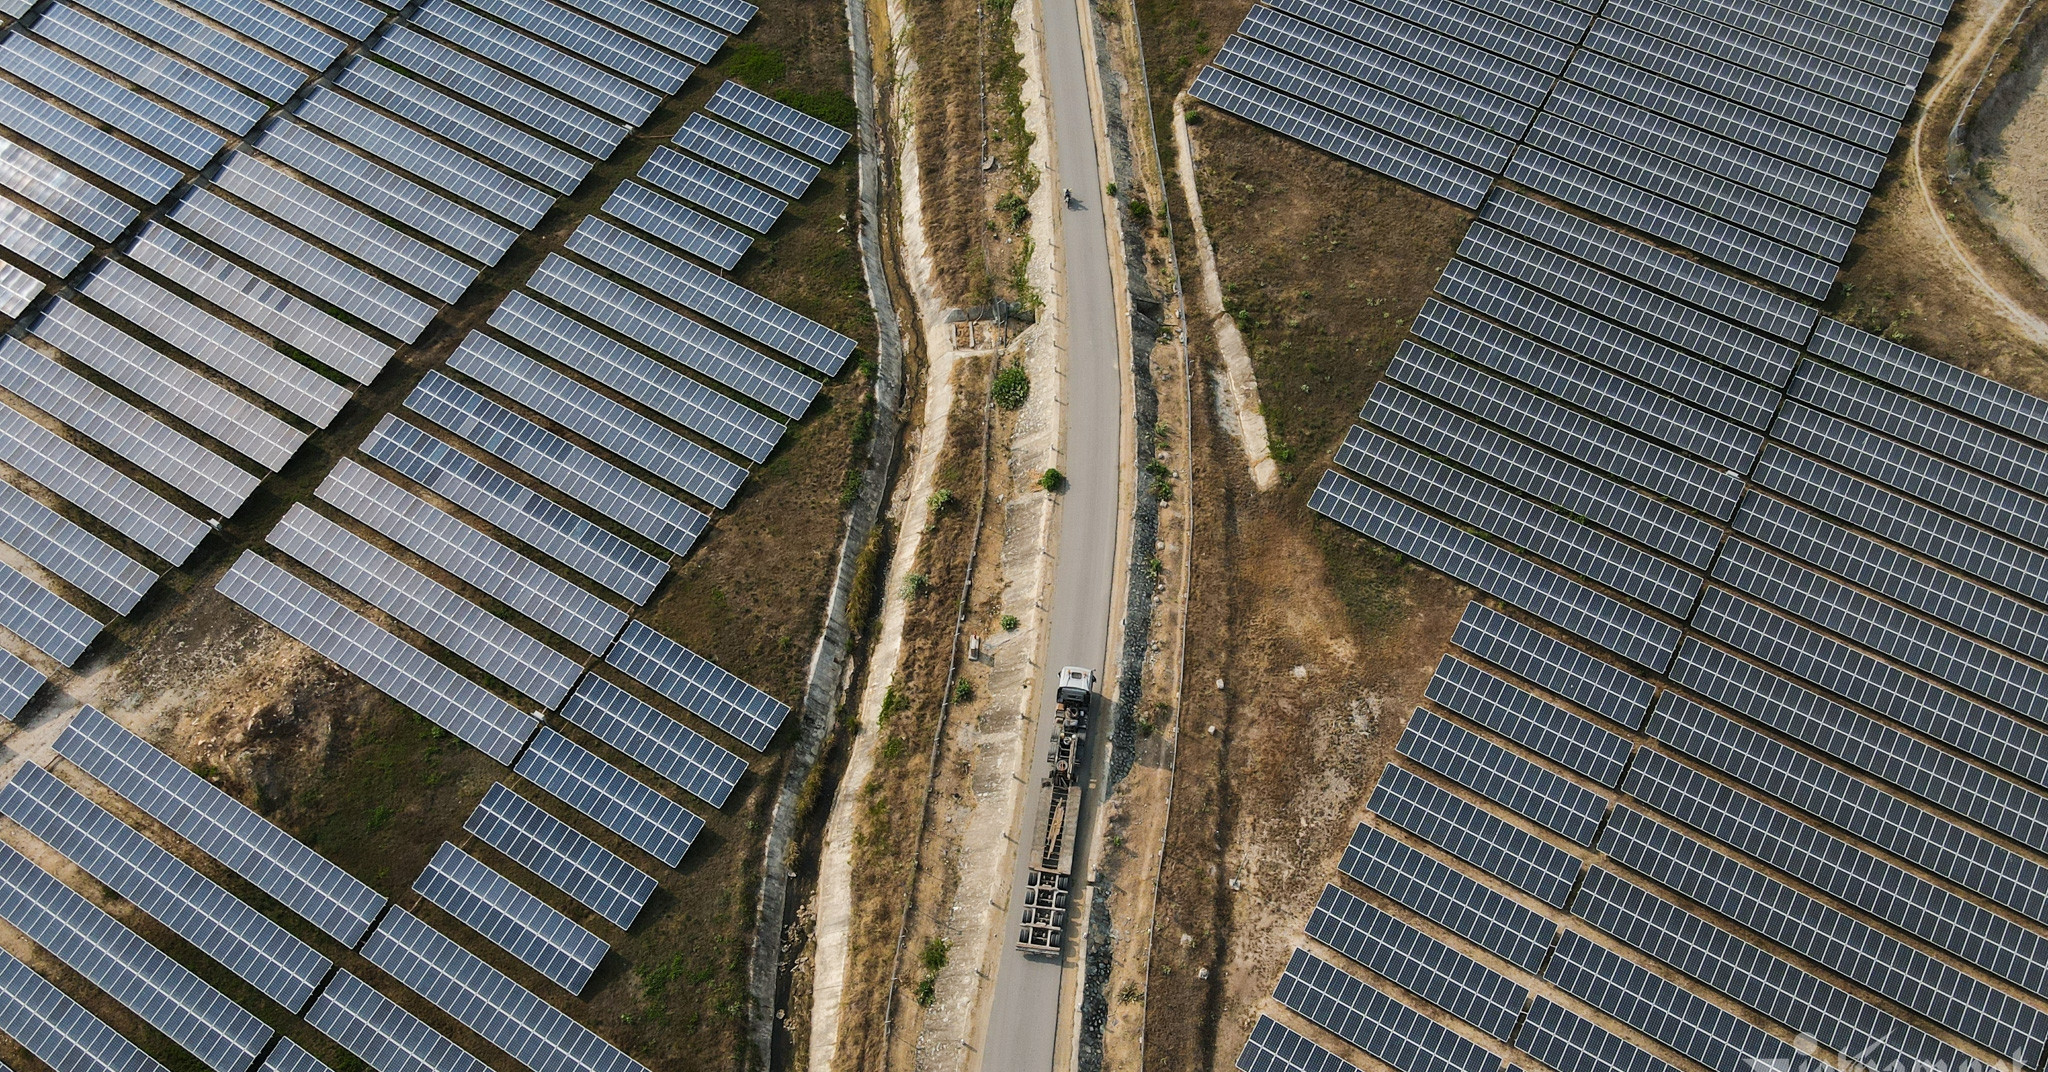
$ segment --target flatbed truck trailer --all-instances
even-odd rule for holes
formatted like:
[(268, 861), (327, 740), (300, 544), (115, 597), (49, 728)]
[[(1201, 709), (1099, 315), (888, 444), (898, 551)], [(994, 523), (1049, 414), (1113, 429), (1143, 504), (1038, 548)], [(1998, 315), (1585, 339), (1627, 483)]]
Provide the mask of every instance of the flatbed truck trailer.
[(1086, 750), (1089, 734), (1095, 672), (1086, 668), (1069, 666), (1060, 670), (1056, 684), (1054, 714), (1056, 721), (1048, 758), (1050, 770), (1041, 785), (1041, 804), (1035, 834), (1037, 850), (1028, 869), (1017, 946), (1028, 953), (1054, 955), (1061, 951), (1072, 883), (1072, 872), (1082, 795), (1087, 785)]

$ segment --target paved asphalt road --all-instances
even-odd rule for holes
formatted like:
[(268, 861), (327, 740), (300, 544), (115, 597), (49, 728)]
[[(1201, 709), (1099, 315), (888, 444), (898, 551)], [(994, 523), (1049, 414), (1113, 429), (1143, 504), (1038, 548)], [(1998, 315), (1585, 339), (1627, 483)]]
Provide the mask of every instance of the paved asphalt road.
[[(1027, 956), (1015, 948), (1016, 916), (1023, 902), (1024, 874), (1037, 845), (1041, 782), (1047, 774), (1046, 754), (1051, 742), (1054, 674), (1064, 665), (1085, 666), (1106, 677), (1119, 522), (1119, 468), (1123, 412), (1118, 320), (1104, 210), (1111, 203), (1097, 155), (1096, 118), (1082, 45), (1079, 0), (1048, 0), (1043, 15), (1054, 138), (1052, 185), (1071, 190), (1079, 205), (1064, 208), (1058, 283), (1063, 321), (1058, 327), (1065, 360), (1064, 471), (1068, 481), (1057, 535), (1057, 557), (1051, 595), (1051, 630), (1041, 688), (1041, 708), (1031, 761), (1017, 867), (1011, 887), (1010, 912), (980, 1064), (984, 1072), (1046, 1072), (1054, 1067), (1056, 1034), (1061, 1010), (1062, 961)], [(1079, 894), (1088, 864), (1076, 854), (1074, 888)], [(1080, 819), (1085, 833), (1094, 801), (1091, 795)], [(1094, 708), (1098, 720), (1107, 713), (1099, 694)]]

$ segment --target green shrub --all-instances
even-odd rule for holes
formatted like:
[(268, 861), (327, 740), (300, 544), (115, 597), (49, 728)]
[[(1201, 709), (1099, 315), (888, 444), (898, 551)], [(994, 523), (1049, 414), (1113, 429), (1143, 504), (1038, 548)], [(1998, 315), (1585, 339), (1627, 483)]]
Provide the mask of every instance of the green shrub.
[(958, 679), (955, 684), (953, 695), (956, 703), (964, 703), (971, 702), (975, 697), (976, 691), (972, 682), (965, 679)]
[(1058, 468), (1047, 468), (1036, 483), (1042, 489), (1049, 492), (1058, 492), (1065, 484), (1065, 476)]
[(758, 89), (779, 82), (786, 74), (787, 66), (784, 57), (777, 51), (752, 42), (734, 41), (723, 65), (729, 76)]
[(1009, 614), (1003, 614), (999, 619), (999, 626), (1006, 632), (1014, 632), (1019, 628), (1020, 624), (1019, 620), (1015, 615)]
[(1012, 411), (1020, 409), (1028, 399), (1031, 385), (1029, 373), (1021, 364), (1015, 362), (1006, 365), (997, 372), (991, 390), (991, 400), (1000, 408)]
[(929, 578), (922, 572), (913, 572), (904, 577), (901, 587), (901, 597), (907, 601), (913, 601), (922, 597), (929, 589)]

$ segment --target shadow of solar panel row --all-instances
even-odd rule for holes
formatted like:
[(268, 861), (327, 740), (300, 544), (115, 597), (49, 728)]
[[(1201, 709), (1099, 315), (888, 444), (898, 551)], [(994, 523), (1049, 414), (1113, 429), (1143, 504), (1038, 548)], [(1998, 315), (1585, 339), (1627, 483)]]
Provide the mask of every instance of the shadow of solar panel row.
[(268, 542), (373, 605), (551, 710), (565, 698), (582, 670), (579, 664), (299, 503), (292, 506), (267, 538)]
[(1511, 140), (1460, 119), (1454, 118), (1241, 37), (1232, 37), (1213, 61), (1216, 65), (1264, 85), (1295, 96), (1378, 131), (1409, 141), (1485, 172), (1498, 172), (1514, 148)]
[(461, 385), (434, 370), (407, 396), (406, 406), (581, 503), (614, 520), (678, 556), (687, 554), (708, 523), (707, 515)]
[(1529, 995), (1526, 988), (1334, 885), (1326, 885), (1305, 930), (1307, 934), (1357, 963), (1503, 1041), (1508, 1041)]
[(1763, 436), (1714, 414), (1748, 415), (1751, 407), (1717, 389), (1715, 373), (1722, 383), (1771, 392), (1548, 299), (1467, 262), (1452, 262), (1437, 283), (1438, 294), (1560, 343), (1566, 349), (1668, 381), (1677, 380), (1657, 358), (1643, 359), (1617, 348), (1617, 343), (1668, 355), (1669, 363), (1690, 366), (1709, 375), (1688, 381), (1687, 394), (1710, 397), (1702, 408), (1684, 403), (1433, 300), (1426, 302), (1412, 329), (1416, 335), (1470, 361), (1521, 381), (1540, 393), (1567, 402), (1732, 471), (1747, 470), (1763, 444)]
[(534, 738), (514, 769), (517, 773), (672, 868), (678, 865), (705, 824), (702, 819), (593, 753), (551, 729), (543, 728)]
[(2048, 450), (1959, 418), (1904, 394), (1809, 360), (1803, 362), (1791, 390), (1792, 396), (1833, 415), (1859, 423), (1973, 469), (2036, 493), (2048, 494)]
[(1653, 668), (1664, 666), (1677, 644), (1677, 628), (1392, 499), (1334, 471), (1326, 472), (1310, 501), (1310, 507), (1397, 550), (1634, 661)]
[(2048, 734), (1927, 682), (1716, 586), (1710, 588), (1692, 625), (1697, 630), (1813, 684), (1869, 708), (2039, 785), (2048, 783)]
[(817, 165), (698, 113), (688, 116), (672, 141), (679, 147), (727, 168), (791, 198), (801, 198), (821, 171)]
[(787, 207), (787, 201), (663, 145), (657, 148), (637, 174), (638, 178), (692, 203), (716, 213), (758, 233), (766, 233)]
[(216, 185), (286, 222), (420, 290), (452, 303), (475, 281), (479, 270), (242, 153), (231, 154), (214, 179)]
[(1380, 485), (1474, 527), (1532, 555), (1543, 557), (1579, 574), (1680, 618), (1690, 610), (1699, 590), (1701, 578), (1506, 490), (1439, 463), (1381, 435), (1360, 430), (1337, 452), (1336, 463)]
[(1404, 340), (1385, 377), (1583, 463), (1719, 519), (1733, 516), (1742, 484), (1741, 478), (1685, 457), (1642, 438), (1555, 403), (1439, 353)]
[(55, 575), (67, 581), (121, 615), (126, 615), (156, 582), (158, 575), (10, 484), (0, 483), (0, 540)]
[(2048, 442), (2048, 399), (2039, 398), (1824, 316), (1818, 321), (1808, 351), (1898, 389), (1948, 407), (1996, 427), (2039, 442)]
[(1358, 825), (1340, 863), (1341, 872), (1513, 964), (1532, 972), (1538, 969), (1556, 932), (1555, 923), (1427, 854), (1411, 848), (1367, 824)]
[(1761, 486), (1843, 522), (1852, 528), (1876, 535), (1976, 577), (2038, 601), (2048, 600), (2048, 556), (2020, 545), (1880, 487), (1768, 444), (1751, 476)]
[(623, 334), (651, 350), (740, 393), (792, 419), (801, 418), (822, 388), (819, 381), (713, 330), (592, 270), (551, 253), (526, 284), (530, 289)]
[(1214, 66), (1205, 67), (1188, 92), (1197, 99), (1358, 164), (1471, 209), (1477, 207), (1492, 181), (1487, 175), (1429, 151), (1422, 150), (1320, 108), (1287, 97)]
[(1444, 790), (1399, 766), (1387, 765), (1368, 803), (1369, 810), (1436, 846), (1555, 907), (1564, 907), (1581, 868), (1580, 860), (1559, 847), (1526, 832), (1457, 795)]
[(128, 81), (239, 135), (245, 134), (267, 110), (269, 105), (250, 97), (216, 77), (85, 15), (67, 3), (50, 6), (30, 27), (37, 35)]
[(527, 345), (758, 464), (766, 459), (786, 429), (780, 422), (710, 388), (672, 368), (537, 301), (522, 292), (512, 292), (490, 316), (489, 326)]
[(573, 994), (580, 994), (609, 948), (607, 943), (449, 842), (444, 842), (411, 888)]
[[(1535, 630), (1474, 600), (1466, 606), (1451, 643), (1551, 692), (1631, 729), (1640, 728), (1655, 692), (1655, 685)], [(1612, 781), (1595, 779), (1612, 786)]]
[(1544, 970), (1544, 977), (1562, 990), (1712, 1069), (1768, 1067), (1789, 1072), (1820, 1072), (1828, 1066), (1738, 1016), (1594, 942), (1574, 930), (1564, 932)]
[(587, 521), (539, 493), (485, 465), (394, 415), (386, 415), (359, 448), (367, 455), (569, 567), (636, 604), (645, 602), (668, 569), (668, 563)]
[(380, 160), (525, 229), (534, 226), (553, 203), (554, 197), (338, 93), (323, 85), (311, 90), (294, 111), (294, 118), (310, 123)]
[(134, 33), (189, 58), (208, 69), (270, 101), (287, 101), (304, 83), (308, 75), (249, 44), (159, 0), (75, 0), (85, 8)]
[(567, 1072), (573, 1068), (593, 1072), (640, 1072), (644, 1067), (617, 1048), (401, 908), (392, 907), (364, 947), (363, 955), (439, 1008), (535, 1072)]
[(56, 276), (65, 276), (92, 251), (92, 244), (23, 206), (7, 202), (0, 205), (0, 244), (17, 253), (34, 265)]
[(602, 654), (626, 622), (627, 614), (521, 554), (351, 460), (342, 459), (323, 481), (315, 494), (379, 533), (511, 607), (592, 654)]
[(1601, 784), (1612, 787), (1619, 784), (1632, 745), (1623, 738), (1452, 655), (1443, 656), (1425, 692), (1428, 698), (1448, 709)]
[(489, 1067), (396, 1003), (344, 969), (337, 972), (305, 1017), (309, 1023), (378, 1072), (491, 1072)]
[(480, 332), (471, 331), (446, 364), (720, 509), (726, 507), (746, 476), (746, 470)]
[(47, 148), (147, 202), (154, 203), (162, 199), (182, 177), (180, 170), (89, 124), (11, 82), (0, 82), (0, 124)]
[(1856, 847), (1660, 753), (1646, 749), (1631, 770), (1627, 791), (1634, 797), (1684, 823), (1923, 940), (2040, 996), (2048, 987), (2047, 938)]
[(0, 66), (33, 86), (190, 167), (202, 167), (226, 143), (222, 136), (17, 32), (0, 44)]
[(1856, 1054), (1861, 1061), (1944, 1062), (1943, 1067), (1966, 1067), (1967, 1060), (1959, 1051), (1877, 1007), (1632, 884), (1603, 868), (1591, 867), (1571, 910), (1591, 925), (1795, 1031), (1809, 1034), (1831, 1051)]
[(730, 270), (751, 246), (753, 238), (662, 194), (629, 180), (618, 186), (602, 205), (601, 212), (633, 225), (676, 248), (689, 252), (723, 269)]
[[(2048, 844), (2048, 798), (1822, 698), (1721, 651), (1689, 640), (1671, 674), (1675, 680), (1769, 727), (1776, 728), (1878, 778), (2032, 847)], [(1861, 818), (1834, 818), (1835, 824), (1974, 888), (1980, 884), (1959, 877), (1956, 868), (1927, 861), (1948, 859), (1952, 849), (1944, 845), (1918, 852), (1880, 836), (1894, 828), (1919, 832), (1929, 829), (1917, 810), (1786, 747), (1711, 714), (1689, 700), (1674, 696), (1659, 702), (1659, 718), (1651, 721), (1652, 734), (1695, 757), (1743, 778), (1744, 783), (1771, 787), (1772, 795), (1827, 818), (1836, 804), (1790, 788), (1805, 782), (1746, 770), (1798, 770), (1806, 782), (1835, 785)], [(1709, 739), (1745, 757), (1739, 770), (1730, 768), (1729, 752), (1707, 750)], [(1962, 868), (1965, 875), (1982, 866), (2001, 874), (2011, 870), (2004, 865), (1977, 864)], [(1666, 734), (1705, 734), (1704, 738)], [(2004, 904), (2008, 895), (1993, 895)]]
[[(2037, 668), (1943, 628), (1920, 617), (1863, 594), (1747, 542), (1736, 540), (1725, 546), (1716, 564), (1716, 578), (1793, 612), (1827, 630), (1925, 672), (1965, 691), (2041, 722), (2048, 707), (2048, 678)], [(1940, 709), (1952, 706), (1952, 701), (1933, 698), (1928, 705)]]
[(629, 929), (656, 886), (654, 879), (501, 784), (495, 783), (465, 822), (464, 829), (622, 929)]
[(75, 716), (54, 744), (55, 751), (128, 801), (343, 944), (353, 947), (386, 904), (384, 898), (233, 798), (163, 754), (90, 705)]
[(373, 53), (488, 109), (599, 159), (608, 158), (631, 129), (590, 111), (402, 26), (394, 26), (382, 35)]
[(267, 125), (253, 147), (332, 188), (435, 239), (484, 264), (496, 264), (516, 238), (518, 233), (353, 153), (307, 128), (282, 117)]
[(1780, 551), (1961, 628), (1977, 636), (2036, 659), (2048, 659), (2048, 613), (1895, 550), (1775, 498), (1751, 492), (1734, 520), (1736, 530)]
[(1796, 952), (1999, 1053), (2011, 1055), (2024, 1066), (2037, 1062), (2041, 1052), (2041, 1014), (2003, 991), (1982, 982), (1896, 938), (1821, 903), (1625, 805), (1619, 805), (1602, 833), (1601, 849), (1626, 866)]
[[(1706, 566), (1720, 535), (1709, 523), (1565, 460), (1502, 435), (1384, 382), (1378, 385), (1361, 419), (1439, 455), (1697, 568)], [(1347, 445), (1359, 442), (1364, 430), (1355, 427), (1347, 433)]]
[(594, 217), (586, 217), (566, 243), (566, 247), (653, 289), (660, 294), (828, 376), (836, 375), (856, 347), (854, 340)]
[(0, 1005), (0, 1030), (52, 1068), (65, 1072), (164, 1072), (164, 1067), (16, 958), (0, 949)]
[(118, 198), (18, 144), (0, 137), (0, 184), (107, 242), (116, 238), (138, 214), (138, 210)]
[(663, 95), (674, 93), (695, 69), (691, 63), (617, 31), (611, 27), (576, 14), (546, 0), (481, 0), (472, 6), (528, 32), (537, 38), (570, 50), (606, 68), (651, 86)]
[(432, 0), (414, 9), (412, 25), (512, 70), (575, 101), (588, 104), (635, 128), (647, 120), (660, 98), (645, 88), (557, 49), (533, 37), (482, 16), (448, 0)]
[[(363, 385), (371, 382), (395, 353), (395, 349), (264, 280), (153, 220), (138, 233), (126, 256)], [(383, 171), (378, 188), (387, 191), (407, 181)], [(299, 131), (304, 129), (292, 124), (281, 124), (276, 131)]]
[(563, 195), (574, 190), (591, 168), (591, 162), (515, 128), (488, 114), (365, 57), (358, 57), (347, 65), (333, 84), (474, 152)]
[(539, 722), (464, 678), (416, 648), (350, 610), (252, 552), (247, 550), (216, 586), (221, 593), (491, 757), (509, 765)]
[(770, 98), (736, 81), (725, 81), (703, 107), (705, 111), (795, 150), (824, 164), (832, 164), (851, 139), (851, 134)]
[(252, 265), (265, 269), (407, 343), (414, 341), (436, 314), (432, 306), (201, 188), (194, 188), (184, 196), (168, 217)]
[(174, 565), (181, 564), (210, 530), (203, 523), (12, 408), (0, 406), (0, 459), (58, 496), (69, 501)]
[(327, 958), (40, 767), (24, 763), (0, 793), (0, 810), (70, 861), (295, 1014), (305, 1008), (332, 965)]
[(1322, 1047), (1267, 1016), (1260, 1015), (1235, 1063), (1238, 1072), (1358, 1072), (1356, 1067), (1340, 1059)]
[(347, 43), (279, 10), (253, 0), (190, 0), (189, 6), (199, 13), (224, 25), (316, 70), (323, 70), (343, 51)]
[(1455, 1072), (1496, 1072), (1500, 1061), (1494, 1054), (1307, 951), (1296, 948), (1272, 996), (1282, 1004), (1400, 1071), (1451, 1070)]
[(615, 646), (607, 654), (606, 661), (680, 706), (760, 752), (764, 750), (791, 710), (786, 705), (637, 620), (626, 627)]
[(1582, 845), (1591, 846), (1608, 803), (1606, 799), (1420, 707), (1414, 713), (1397, 747), (1401, 754), (1496, 803)]
[(718, 809), (722, 806), (747, 768), (745, 760), (601, 677), (587, 674), (559, 715)]
[(274, 1035), (271, 1028), (11, 847), (0, 843), (0, 916), (37, 944), (217, 1072), (246, 1072)]
[[(102, 320), (61, 297), (47, 305), (28, 330), (94, 370), (270, 470), (280, 470), (306, 438), (306, 434)], [(234, 471), (209, 474), (208, 480), (237, 488), (239, 467), (229, 466)], [(210, 505), (215, 505), (212, 497), (173, 479), (172, 483)], [(237, 504), (249, 494), (243, 490), (236, 498)]]

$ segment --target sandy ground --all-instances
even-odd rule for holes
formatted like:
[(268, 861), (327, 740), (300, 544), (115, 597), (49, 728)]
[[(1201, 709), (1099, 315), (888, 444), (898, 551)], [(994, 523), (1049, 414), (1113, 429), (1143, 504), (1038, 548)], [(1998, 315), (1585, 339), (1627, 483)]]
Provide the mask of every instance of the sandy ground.
[(2027, 66), (2008, 75), (2017, 83), (2011, 87), (2025, 96), (1994, 135), (1997, 150), (1984, 161), (1990, 166), (1988, 185), (2004, 199), (1981, 198), (1978, 208), (2010, 249), (2040, 277), (2048, 278), (2048, 165), (2048, 109), (2048, 92), (2044, 92), (2044, 81), (2048, 81), (2048, 49), (2042, 49)]

